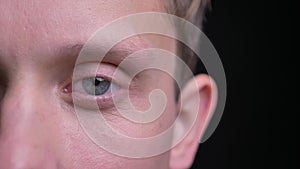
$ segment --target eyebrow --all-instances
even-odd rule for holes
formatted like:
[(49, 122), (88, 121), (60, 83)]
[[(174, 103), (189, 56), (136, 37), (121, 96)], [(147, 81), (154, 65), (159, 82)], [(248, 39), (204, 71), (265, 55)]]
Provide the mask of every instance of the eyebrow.
[(101, 44), (95, 44), (91, 46), (85, 46), (85, 43), (80, 43), (70, 44), (60, 47), (58, 51), (58, 56), (65, 56), (72, 57), (72, 59), (77, 59), (78, 55), (82, 55), (82, 51), (88, 52), (84, 54), (87, 57), (93, 56), (90, 59), (93, 61), (97, 61), (101, 58), (103, 57), (102, 62), (106, 62), (118, 65), (128, 56), (136, 51), (148, 48), (151, 46), (148, 40), (144, 40), (138, 39), (127, 39), (112, 47), (105, 55), (101, 57), (92, 55), (96, 54), (93, 52), (99, 53), (103, 52), (106, 48)]

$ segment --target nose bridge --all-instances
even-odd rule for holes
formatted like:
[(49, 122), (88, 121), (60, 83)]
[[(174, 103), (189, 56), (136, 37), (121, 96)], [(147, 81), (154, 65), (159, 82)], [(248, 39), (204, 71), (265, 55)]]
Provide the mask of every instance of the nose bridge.
[(39, 92), (35, 84), (29, 81), (33, 79), (20, 78), (22, 79), (17, 79), (15, 83), (9, 87), (3, 100), (2, 99), (1, 113), (0, 142), (0, 167), (15, 168), (42, 168), (51, 161), (49, 150), (47, 143), (46, 127), (43, 125), (41, 116), (43, 116), (40, 105), (42, 101), (39, 96)]
[(9, 87), (3, 100), (2, 99), (1, 113), (3, 125), (3, 128), (9, 127), (11, 131), (20, 127), (21, 127), (23, 131), (27, 129), (27, 127), (32, 127), (37, 124), (37, 116), (39, 113), (39, 102), (42, 102), (39, 98), (37, 90), (35, 85), (31, 82), (32, 80), (28, 78), (20, 77), (22, 78), (17, 78), (12, 81)]

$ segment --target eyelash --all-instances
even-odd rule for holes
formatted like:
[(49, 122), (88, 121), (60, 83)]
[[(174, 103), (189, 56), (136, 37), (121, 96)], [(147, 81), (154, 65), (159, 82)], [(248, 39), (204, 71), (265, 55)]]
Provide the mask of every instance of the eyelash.
[[(117, 92), (114, 88), (118, 89), (118, 86), (111, 81), (113, 80), (109, 77), (101, 75), (98, 75), (94, 78), (101, 78), (106, 80), (110, 82), (110, 84), (109, 88), (104, 94), (100, 95), (91, 95), (84, 91), (82, 84), (82, 80), (86, 79), (87, 78), (93, 78), (95, 77), (90, 77), (82, 78), (72, 83), (71, 79), (68, 84), (62, 89), (63, 95), (64, 93), (66, 101), (73, 104), (73, 99), (77, 99), (77, 104), (81, 104), (78, 106), (84, 107), (90, 109), (92, 109), (92, 104), (96, 102), (98, 106), (96, 107), (99, 108), (105, 108), (110, 107), (113, 105), (113, 101), (112, 97), (116, 94), (113, 93)], [(80, 87), (81, 88), (79, 90), (73, 89), (75, 88), (71, 85), (76, 84), (77, 82)]]
[[(118, 94), (121, 88), (122, 84), (116, 84), (116, 80), (112, 76), (115, 70), (115, 66), (108, 64), (100, 64), (100, 66), (96, 63), (88, 63), (77, 66), (78, 73), (74, 79), (70, 78), (65, 81), (61, 83), (60, 92), (63, 99), (67, 102), (74, 105), (75, 99), (77, 104), (81, 107), (86, 107), (84, 108), (90, 109), (89, 105), (91, 105), (96, 102), (99, 106), (96, 108), (113, 107), (113, 101), (112, 97)], [(92, 94), (84, 89), (88, 88), (91, 91), (96, 88), (101, 91), (104, 88), (101, 88), (101, 84), (92, 89), (93, 84), (91, 84), (92, 80), (89, 78), (100, 78), (104, 80), (109, 82), (109, 88), (103, 94), (97, 95)], [(83, 82), (85, 79), (89, 84), (84, 86)], [(96, 76), (94, 70), (97, 70)]]
[[(112, 80), (112, 78), (104, 76), (98, 75), (96, 77), (90, 76), (92, 77), (86, 77), (81, 79), (74, 82), (74, 84), (79, 83), (81, 81), (82, 84), (82, 81), (87, 79), (94, 78), (100, 78), (111, 83), (113, 83)], [(72, 81), (68, 83), (68, 85), (63, 88), (63, 93), (72, 93), (73, 88)], [(95, 95), (95, 96), (99, 97), (105, 94), (100, 94), (102, 95), (97, 95), (99, 96)], [(111, 90), (111, 86), (110, 84), (108, 91)], [(82, 85), (84, 84), (79, 85), (82, 87), (83, 87)], [(86, 93), (86, 94), (90, 95), (87, 93)], [(83, 90), (84, 92), (84, 89)]]

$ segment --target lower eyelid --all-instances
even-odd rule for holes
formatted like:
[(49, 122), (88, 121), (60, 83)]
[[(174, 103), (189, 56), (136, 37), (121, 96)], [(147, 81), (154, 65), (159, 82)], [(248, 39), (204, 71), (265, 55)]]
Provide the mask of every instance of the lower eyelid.
[(86, 96), (81, 94), (83, 93), (73, 92), (72, 95), (73, 100), (73, 104), (82, 108), (91, 110), (96, 110), (113, 106), (113, 103), (112, 96), (100, 96), (102, 97), (96, 96)]
[(88, 109), (101, 109), (105, 108), (114, 107), (114, 102), (117, 101), (113, 99), (113, 97), (117, 97), (120, 98), (125, 97), (124, 94), (124, 89), (123, 89), (119, 87), (115, 87), (115, 89), (109, 89), (110, 92), (111, 93), (98, 96), (87, 95), (87, 94), (80, 92), (74, 91), (72, 92), (70, 97), (72, 97), (76, 104), (81, 107)]

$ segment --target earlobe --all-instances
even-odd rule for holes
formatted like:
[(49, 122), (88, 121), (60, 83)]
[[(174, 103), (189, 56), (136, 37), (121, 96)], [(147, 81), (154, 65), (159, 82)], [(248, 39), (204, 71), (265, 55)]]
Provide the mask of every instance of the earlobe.
[[(181, 110), (182, 116), (177, 116), (180, 117), (178, 126), (181, 128), (173, 132), (175, 136), (179, 130), (179, 132), (189, 130), (185, 138), (177, 145), (171, 150), (170, 163), (170, 168), (175, 169), (180, 169), (189, 168), (193, 162), (195, 154), (196, 154), (201, 137), (203, 135), (212, 115), (217, 102), (217, 88), (215, 82), (207, 75), (198, 75), (188, 82), (181, 93), (180, 99), (181, 105)], [(187, 129), (188, 126), (191, 126), (191, 123), (194, 123), (191, 129)]]

